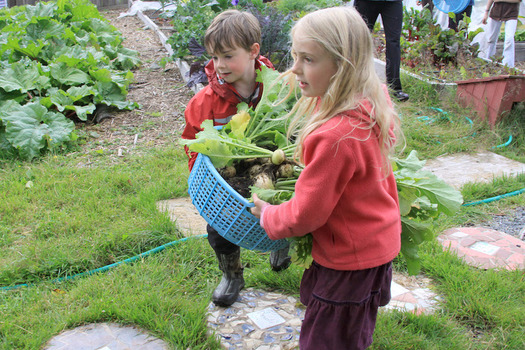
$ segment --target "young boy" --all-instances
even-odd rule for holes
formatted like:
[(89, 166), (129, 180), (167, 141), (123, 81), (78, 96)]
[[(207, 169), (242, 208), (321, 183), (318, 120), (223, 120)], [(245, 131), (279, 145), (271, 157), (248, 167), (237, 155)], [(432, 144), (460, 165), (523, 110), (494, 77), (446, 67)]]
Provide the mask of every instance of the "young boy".
[[(237, 111), (237, 105), (241, 102), (245, 102), (252, 106), (256, 105), (260, 99), (263, 87), (261, 83), (255, 81), (257, 72), (262, 66), (274, 67), (268, 59), (259, 55), (261, 38), (261, 31), (259, 22), (251, 13), (234, 10), (227, 10), (216, 17), (207, 30), (204, 39), (204, 46), (213, 59), (204, 67), (209, 83), (191, 99), (185, 111), (186, 125), (182, 135), (183, 139), (194, 139), (197, 133), (202, 130), (201, 125), (204, 120), (210, 119), (214, 121), (214, 125), (225, 125)], [(243, 268), (240, 259), (240, 247), (230, 242), (218, 234), (218, 232), (208, 225), (208, 240), (218, 259), (220, 269), (223, 273), (222, 279), (213, 294), (212, 299), (215, 304), (221, 306), (229, 306), (234, 303), (244, 285)], [(291, 261), (288, 255), (288, 248), (270, 253), (270, 263), (273, 270), (278, 271), (287, 268)], [(189, 159), (189, 168), (191, 172), (197, 154), (184, 147)]]

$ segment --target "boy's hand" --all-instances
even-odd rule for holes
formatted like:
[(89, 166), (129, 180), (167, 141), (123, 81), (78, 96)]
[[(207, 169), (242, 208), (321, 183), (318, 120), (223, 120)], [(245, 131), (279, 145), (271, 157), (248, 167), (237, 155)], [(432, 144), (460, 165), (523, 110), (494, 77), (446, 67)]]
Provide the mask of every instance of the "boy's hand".
[(252, 207), (250, 210), (253, 215), (260, 219), (263, 211), (265, 207), (269, 205), (270, 204), (258, 198), (259, 197), (255, 194), (253, 194), (253, 202), (255, 205), (255, 207)]

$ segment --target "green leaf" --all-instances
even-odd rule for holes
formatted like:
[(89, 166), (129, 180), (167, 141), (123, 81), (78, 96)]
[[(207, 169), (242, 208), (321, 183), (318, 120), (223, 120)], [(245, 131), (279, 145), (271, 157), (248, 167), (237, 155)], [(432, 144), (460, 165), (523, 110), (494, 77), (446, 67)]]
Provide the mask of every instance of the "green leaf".
[(41, 150), (48, 146), (50, 147), (69, 140), (69, 136), (74, 129), (74, 123), (59, 113), (49, 111), (42, 105), (35, 103), (30, 103), (13, 110), (8, 113), (0, 113), (0, 117), (5, 125), (6, 134), (6, 138), (19, 152), (22, 158), (30, 160), (38, 156)]
[(37, 62), (31, 61), (28, 63), (24, 59), (24, 61), (12, 63), (10, 67), (7, 67), (0, 71), (0, 87), (4, 89), (6, 92), (17, 91), (24, 93), (45, 87), (49, 82), (49, 78), (41, 74)]
[(12, 37), (8, 37), (7, 42), (3, 50), (11, 49), (22, 54), (32, 58), (36, 58), (39, 57), (40, 53), (46, 45), (44, 41), (40, 39), (35, 41), (26, 41), (21, 38), (10, 36)]
[(64, 31), (64, 25), (50, 18), (40, 18), (31, 23), (26, 26), (26, 32), (29, 37), (30, 38), (35, 41), (40, 40), (45, 40), (51, 37), (56, 37), (61, 38)]
[(463, 201), (461, 193), (450, 186), (430, 172), (428, 171), (419, 171), (416, 176), (422, 176), (413, 180), (407, 181), (403, 179), (399, 179), (399, 185), (413, 188), (418, 190), (418, 196), (421, 197), (425, 196), (429, 198), (431, 202), (438, 205), (438, 210), (450, 216), (454, 215), (460, 208)]
[(91, 79), (89, 75), (79, 69), (73, 67), (69, 67), (66, 63), (62, 62), (58, 62), (50, 65), (51, 71), (51, 76), (55, 79), (62, 84), (73, 85), (80, 85), (90, 83)]
[(138, 53), (137, 51), (125, 48), (122, 48), (118, 51), (116, 60), (117, 64), (117, 67), (123, 70), (128, 70), (136, 67), (140, 65), (140, 58), (138, 57)]
[(233, 154), (228, 146), (220, 141), (223, 141), (218, 131), (213, 126), (213, 120), (205, 120), (202, 125), (203, 131), (199, 132), (194, 140), (189, 140), (181, 139), (181, 144), (189, 147), (191, 151), (204, 154), (208, 156), (212, 162), (215, 168), (221, 168), (232, 163), (233, 159), (231, 157)]

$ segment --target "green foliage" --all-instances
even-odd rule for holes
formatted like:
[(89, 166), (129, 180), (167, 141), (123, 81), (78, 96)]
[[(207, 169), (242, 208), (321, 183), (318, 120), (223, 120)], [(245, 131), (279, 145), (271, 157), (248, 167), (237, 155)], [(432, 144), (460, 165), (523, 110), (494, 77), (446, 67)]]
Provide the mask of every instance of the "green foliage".
[(260, 100), (255, 108), (249, 106), (245, 103), (238, 104), (238, 112), (227, 125), (220, 130), (215, 129), (212, 120), (205, 120), (201, 126), (204, 130), (196, 134), (196, 138), (191, 140), (181, 139), (180, 143), (189, 147), (190, 150), (208, 156), (216, 168), (221, 168), (241, 159), (245, 159), (263, 157), (268, 158), (272, 156), (273, 150), (282, 149), (288, 157), (292, 155), (294, 146), (287, 141), (286, 134), (286, 122), (282, 117), (287, 111), (288, 104), (281, 101), (289, 94), (283, 79), (279, 79), (279, 73), (267, 67), (263, 67), (258, 73), (257, 80), (263, 83), (264, 87)]
[(469, 33), (467, 29), (471, 19), (467, 17), (459, 23), (457, 32), (452, 29), (443, 30), (432, 17), (431, 13), (427, 8), (421, 11), (411, 8), (404, 7), (403, 30), (403, 34), (401, 42), (403, 58), (408, 66), (415, 67), (429, 61), (436, 68), (443, 68), (449, 65), (457, 66), (462, 64), (464, 60), (474, 60), (477, 56), (479, 45), (473, 45), (472, 40), (482, 29), (477, 30)]
[[(514, 38), (515, 41), (525, 41), (525, 29), (517, 29)], [(505, 32), (501, 32), (499, 36), (498, 35), (498, 40), (503, 41), (505, 40)]]
[(420, 269), (419, 245), (426, 241), (431, 241), (434, 237), (432, 226), (433, 221), (442, 213), (452, 217), (459, 210), (463, 200), (460, 192), (454, 189), (429, 171), (422, 170), (425, 162), (417, 159), (417, 152), (412, 151), (406, 159), (395, 159), (393, 167), (398, 190), (400, 210), (402, 222), (402, 239), (401, 252), (407, 264), (408, 272), (413, 275), (419, 273)]
[(178, 1), (174, 9), (166, 10), (162, 16), (173, 19), (172, 23), (174, 32), (168, 39), (166, 43), (170, 44), (173, 50), (173, 57), (183, 59), (187, 59), (191, 56), (198, 60), (206, 58), (206, 54), (203, 50), (200, 55), (190, 51), (191, 45), (203, 46), (203, 39), (207, 28), (211, 23), (214, 17), (221, 12), (232, 6), (228, 1), (223, 0), (219, 2), (207, 0), (198, 0), (194, 1)]
[(134, 76), (129, 70), (139, 64), (137, 52), (124, 48), (120, 34), (99, 13), (95, 6), (88, 0), (62, 0), (57, 2), (40, 2), (33, 6), (18, 7), (0, 12), (0, 88), (0, 157), (19, 155), (22, 159), (34, 159), (47, 150), (59, 148), (76, 139), (73, 119), (86, 121), (100, 104), (119, 109), (133, 109), (139, 105), (126, 101), (127, 88)]

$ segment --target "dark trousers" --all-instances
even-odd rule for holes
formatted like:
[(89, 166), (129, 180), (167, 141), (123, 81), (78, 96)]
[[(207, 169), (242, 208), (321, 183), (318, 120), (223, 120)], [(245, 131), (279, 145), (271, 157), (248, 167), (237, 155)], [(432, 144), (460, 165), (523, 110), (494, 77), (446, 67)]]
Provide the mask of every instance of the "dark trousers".
[(228, 255), (233, 253), (240, 249), (240, 247), (232, 243), (223, 237), (214, 229), (209, 225), (207, 225), (207, 231), (208, 235), (207, 238), (210, 245), (212, 247), (216, 254), (221, 254)]
[(434, 5), (432, 1), (432, 0), (421, 0), (421, 6), (424, 7), (422, 8), (427, 7), (432, 14), (434, 9)]
[(388, 86), (396, 91), (402, 90), (400, 75), (400, 68), (401, 54), (400, 41), (403, 19), (403, 5), (402, 1), (377, 1), (355, 0), (354, 6), (361, 15), (367, 24), (371, 32), (379, 15), (381, 15), (385, 34), (386, 44), (386, 77)]
[(460, 20), (463, 20), (464, 16), (471, 17), (472, 9), (472, 5), (470, 5), (465, 8), (465, 10), (458, 14), (456, 14), (455, 19), (453, 19), (449, 17), (449, 23), (448, 25), (449, 29), (453, 29), (458, 32), (458, 24)]

